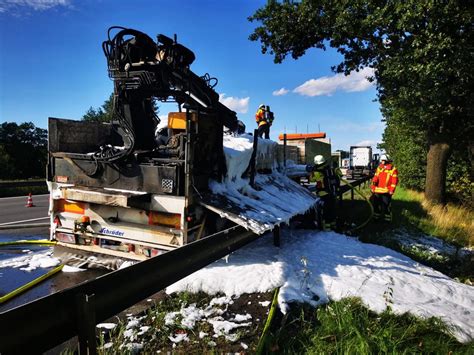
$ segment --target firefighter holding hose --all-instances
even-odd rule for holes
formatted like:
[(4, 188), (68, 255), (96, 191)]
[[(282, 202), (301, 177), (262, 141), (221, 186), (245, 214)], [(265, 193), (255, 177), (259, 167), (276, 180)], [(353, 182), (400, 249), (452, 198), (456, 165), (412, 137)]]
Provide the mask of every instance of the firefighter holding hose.
[(374, 218), (390, 222), (392, 221), (391, 210), (391, 202), (392, 196), (395, 192), (396, 187), (398, 183), (398, 170), (392, 163), (392, 161), (388, 155), (382, 153), (380, 165), (377, 168), (374, 176), (372, 180), (371, 189), (372, 193), (370, 200), (374, 208)]
[(316, 155), (314, 158), (314, 166), (308, 166), (307, 170), (311, 171), (309, 181), (316, 184), (316, 194), (318, 195), (319, 199), (316, 206), (317, 222), (320, 229), (327, 231), (336, 229), (336, 200), (340, 183), (340, 178), (334, 168), (333, 169), (322, 155)]

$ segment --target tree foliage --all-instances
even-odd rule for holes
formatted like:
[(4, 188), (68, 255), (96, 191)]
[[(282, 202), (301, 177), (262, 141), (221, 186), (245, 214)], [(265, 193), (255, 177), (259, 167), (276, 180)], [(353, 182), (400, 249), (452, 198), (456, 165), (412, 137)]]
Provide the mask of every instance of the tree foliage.
[(16, 179), (23, 178), (44, 177), (47, 158), (47, 130), (37, 127), (31, 122), (18, 124), (14, 122), (5, 122), (0, 125), (0, 165), (3, 169), (0, 169), (0, 179)]
[(105, 100), (103, 106), (96, 108), (90, 107), (83, 116), (81, 120), (92, 122), (111, 122), (113, 118), (113, 92), (109, 97), (109, 98)]
[(425, 134), (405, 124), (398, 125), (394, 124), (388, 124), (383, 134), (383, 143), (379, 145), (380, 149), (391, 152), (391, 156), (396, 158), (396, 160), (404, 163), (397, 166), (399, 173), (399, 179), (402, 186), (419, 190), (424, 188), (426, 173), (426, 159), (427, 155), (426, 140)]
[[(474, 105), (474, 72), (472, 68), (474, 64), (473, 34), (474, 12), (473, 2), (466, 1), (408, 0), (404, 1), (374, 0), (361, 1), (355, 0), (330, 1), (326, 0), (304, 0), (299, 2), (287, 1), (269, 1), (267, 5), (257, 11), (249, 20), (261, 23), (250, 36), (250, 40), (259, 40), (262, 44), (262, 52), (273, 54), (275, 63), (282, 62), (290, 53), (294, 60), (305, 54), (307, 49), (333, 47), (343, 56), (342, 62), (333, 67), (334, 71), (347, 73), (366, 67), (373, 68), (383, 116), (387, 126), (384, 136), (386, 149), (395, 159), (399, 166), (404, 166), (407, 159), (418, 164), (426, 161), (426, 179), (425, 190), (428, 198), (436, 202), (443, 202), (448, 159), (453, 150), (463, 150), (472, 145)], [(416, 160), (420, 155), (411, 156), (416, 152), (425, 152), (427, 158)], [(415, 171), (406, 170), (406, 177)], [(408, 141), (411, 148), (402, 147)]]
[[(108, 99), (105, 100), (101, 107), (95, 108), (91, 106), (82, 117), (82, 120), (92, 122), (110, 122), (114, 119), (113, 115), (114, 107), (114, 95), (115, 94), (111, 93)], [(157, 104), (156, 100), (152, 100), (153, 108), (156, 115), (159, 113), (159, 108)]]

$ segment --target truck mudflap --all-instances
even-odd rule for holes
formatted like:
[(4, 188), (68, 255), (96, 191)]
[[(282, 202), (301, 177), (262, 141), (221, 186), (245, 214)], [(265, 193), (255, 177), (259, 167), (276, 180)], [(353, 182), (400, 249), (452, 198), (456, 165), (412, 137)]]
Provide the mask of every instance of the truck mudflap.
[(212, 181), (210, 185), (211, 192), (201, 195), (201, 205), (227, 219), (257, 234), (262, 234), (283, 223), (288, 223), (292, 217), (303, 214), (315, 206), (318, 198), (305, 188), (280, 173), (274, 173), (270, 175), (257, 175), (255, 179), (255, 185), (253, 189), (244, 179), (240, 183), (230, 182), (217, 183)]

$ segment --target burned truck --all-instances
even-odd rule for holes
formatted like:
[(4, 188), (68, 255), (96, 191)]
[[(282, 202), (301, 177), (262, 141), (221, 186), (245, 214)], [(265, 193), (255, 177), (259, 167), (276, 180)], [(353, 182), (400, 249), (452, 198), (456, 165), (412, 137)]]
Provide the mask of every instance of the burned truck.
[[(254, 195), (247, 204), (228, 198), (225, 193), (213, 192), (209, 187), (210, 181), (222, 184), (228, 173), (223, 141), (224, 131), (233, 132), (239, 127), (236, 113), (219, 102), (219, 96), (214, 88), (218, 81), (207, 74), (199, 77), (189, 69), (195, 58), (193, 52), (173, 39), (159, 34), (156, 41), (140, 31), (121, 27), (111, 27), (108, 32), (108, 39), (102, 43), (109, 75), (114, 84), (113, 105), (113, 120), (109, 123), (77, 121), (49, 117), (49, 156), (47, 176), (50, 198), (51, 239), (70, 248), (140, 260), (178, 247), (211, 234), (222, 232), (231, 224), (240, 224), (257, 233), (262, 233), (283, 222), (302, 209), (297, 208), (282, 214), (256, 211), (251, 201), (259, 198)], [(290, 194), (296, 194), (307, 200), (304, 209), (310, 208), (314, 201), (310, 194), (278, 173), (263, 184), (277, 184)], [(176, 112), (169, 112), (167, 127), (160, 129), (160, 120), (155, 111), (155, 104), (170, 103), (176, 104)], [(260, 213), (272, 217), (261, 221), (253, 218)], [(267, 186), (259, 187), (257, 178), (253, 191), (265, 190)]]

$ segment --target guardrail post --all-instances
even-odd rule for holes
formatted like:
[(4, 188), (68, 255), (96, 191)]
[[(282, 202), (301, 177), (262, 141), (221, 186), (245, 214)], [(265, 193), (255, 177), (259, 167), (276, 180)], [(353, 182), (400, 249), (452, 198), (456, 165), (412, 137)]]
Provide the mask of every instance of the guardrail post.
[(79, 349), (79, 355), (93, 355), (97, 354), (96, 343), (96, 336), (95, 329), (96, 325), (95, 306), (95, 295), (80, 294), (76, 296), (77, 322)]
[(256, 159), (258, 143), (258, 130), (256, 129), (255, 128), (254, 133), (253, 149), (250, 162), (250, 185), (253, 189), (255, 187), (254, 184), (255, 175), (256, 171)]
[(280, 226), (275, 226), (273, 230), (273, 242), (274, 246), (279, 247), (280, 247)]

